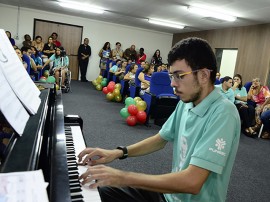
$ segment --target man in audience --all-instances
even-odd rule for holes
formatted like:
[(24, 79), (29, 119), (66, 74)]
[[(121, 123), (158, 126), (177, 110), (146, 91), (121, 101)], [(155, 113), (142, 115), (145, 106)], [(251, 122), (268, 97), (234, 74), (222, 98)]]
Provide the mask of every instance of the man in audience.
[(221, 84), (215, 86), (219, 88), (220, 88), (220, 92), (222, 95), (233, 103), (234, 103), (235, 99), (234, 92), (231, 88), (232, 86), (232, 78), (228, 76), (225, 76), (223, 79)]
[(89, 44), (89, 40), (90, 39), (86, 38), (84, 39), (84, 43), (79, 46), (78, 52), (78, 56), (79, 66), (81, 74), (81, 82), (88, 82), (88, 80), (86, 78), (87, 69), (89, 61), (89, 57), (91, 56), (91, 47), (87, 44)]
[(56, 47), (61, 47), (61, 42), (57, 40), (58, 36), (59, 35), (55, 32), (54, 31), (51, 35), (53, 39), (53, 42)]
[(124, 58), (127, 60), (132, 60), (130, 61), (135, 62), (137, 58), (137, 53), (135, 49), (135, 45), (131, 45), (131, 47), (126, 49), (124, 52)]
[[(80, 178), (83, 184), (91, 182), (90, 188), (94, 188), (98, 187), (102, 202), (121, 202), (125, 201), (140, 202), (144, 201), (159, 202), (170, 202), (181, 201), (185, 202), (198, 201), (204, 202), (208, 201), (223, 202), (225, 201), (231, 172), (239, 143), (240, 131), (240, 119), (237, 111), (235, 105), (224, 98), (214, 86), (216, 71), (216, 60), (212, 49), (206, 41), (198, 38), (187, 38), (176, 44), (169, 53), (168, 57), (169, 73), (171, 80), (171, 84), (175, 89), (177, 95), (181, 97), (176, 109), (161, 129), (158, 134), (126, 147), (120, 146), (112, 150), (107, 150), (99, 148), (87, 148), (79, 154), (79, 161), (90, 166), (88, 169)], [(103, 164), (111, 162), (116, 159), (123, 159), (127, 157), (133, 157), (146, 155), (164, 148), (169, 140), (173, 143), (173, 153), (172, 172), (166, 174), (154, 175), (122, 171), (99, 164)]]

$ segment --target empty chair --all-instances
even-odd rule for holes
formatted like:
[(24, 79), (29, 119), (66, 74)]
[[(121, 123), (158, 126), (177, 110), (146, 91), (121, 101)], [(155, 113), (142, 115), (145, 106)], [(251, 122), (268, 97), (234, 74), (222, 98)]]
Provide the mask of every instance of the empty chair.
[(149, 117), (153, 118), (156, 125), (163, 125), (163, 124), (171, 114), (174, 110), (179, 100), (179, 97), (175, 95), (173, 89), (170, 84), (171, 84), (168, 73), (164, 72), (155, 72), (152, 76), (150, 83), (150, 91), (145, 93), (142, 97), (147, 104), (146, 112), (147, 114), (147, 122), (149, 121)]

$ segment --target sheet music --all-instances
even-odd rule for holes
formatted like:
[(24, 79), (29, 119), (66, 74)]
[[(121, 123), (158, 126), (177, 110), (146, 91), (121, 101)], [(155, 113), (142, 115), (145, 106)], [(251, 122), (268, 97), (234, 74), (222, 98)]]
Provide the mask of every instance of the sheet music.
[(14, 93), (3, 75), (3, 74), (0, 68), (0, 109), (6, 119), (15, 131), (21, 136), (23, 132), (26, 124), (30, 116), (29, 115), (23, 106)]
[(0, 202), (49, 202), (46, 190), (46, 187), (49, 185), (44, 180), (43, 174), (41, 170), (40, 170), (35, 171), (16, 172), (12, 173), (4, 173), (0, 174)]
[(4, 30), (0, 28), (0, 67), (4, 76), (9, 84), (11, 88), (22, 103), (31, 114), (36, 114), (38, 109), (41, 102), (39, 96), (40, 92), (36, 86), (31, 79), (17, 55), (15, 51), (9, 41)]

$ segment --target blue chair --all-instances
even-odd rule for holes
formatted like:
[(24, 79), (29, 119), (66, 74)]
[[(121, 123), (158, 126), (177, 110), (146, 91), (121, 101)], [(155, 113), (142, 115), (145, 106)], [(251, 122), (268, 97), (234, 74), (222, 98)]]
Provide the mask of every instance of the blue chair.
[(252, 82), (247, 82), (244, 84), (244, 88), (245, 87), (247, 92), (249, 92), (250, 88), (252, 84)]
[(133, 97), (139, 96), (139, 92), (141, 88), (141, 82), (138, 77), (140, 73), (141, 73), (144, 68), (138, 68), (135, 74), (135, 83), (129, 86), (131, 87), (129, 89), (130, 93), (130, 97), (135, 98)]
[[(128, 95), (129, 86), (128, 82), (130, 81), (127, 81), (123, 79), (124, 80), (120, 80), (121, 87), (121, 91), (120, 92), (122, 96), (123, 100), (127, 94)], [(130, 68), (131, 64), (130, 64), (126, 66), (125, 75), (128, 73)]]
[(170, 84), (171, 84), (170, 77), (169, 79), (168, 73), (164, 72), (154, 72), (151, 78), (150, 85), (150, 89), (149, 94), (147, 91), (142, 97), (145, 102), (146, 102), (147, 106), (146, 110), (147, 116), (147, 123), (149, 123), (149, 117), (153, 118), (156, 125), (163, 125), (163, 124), (168, 118), (175, 109), (176, 106), (179, 100), (179, 97), (175, 95), (173, 89)]
[(220, 80), (218, 79), (216, 79), (214, 83), (214, 85), (218, 85), (221, 84)]
[(116, 63), (116, 62), (111, 60), (108, 64), (107, 62), (106, 69), (107, 73), (107, 77), (106, 77), (108, 82), (112, 81), (113, 80), (113, 76), (114, 74), (110, 72), (110, 65), (111, 63), (111, 67), (115, 65)]

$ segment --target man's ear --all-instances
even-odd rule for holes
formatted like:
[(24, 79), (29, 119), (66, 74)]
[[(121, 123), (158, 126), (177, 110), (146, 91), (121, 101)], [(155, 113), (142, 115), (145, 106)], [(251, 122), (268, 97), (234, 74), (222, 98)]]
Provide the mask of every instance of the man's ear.
[(201, 69), (198, 73), (199, 73), (199, 77), (203, 83), (208, 82), (210, 79), (211, 70), (210, 72), (208, 69), (204, 68), (205, 69)]

